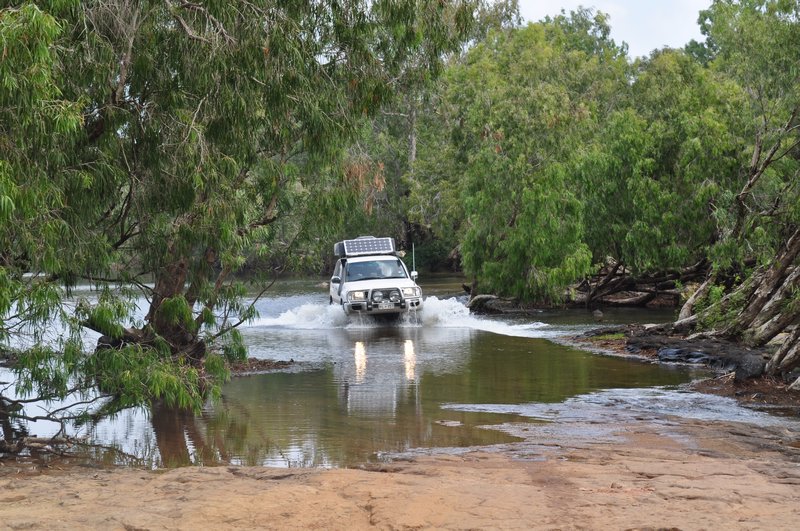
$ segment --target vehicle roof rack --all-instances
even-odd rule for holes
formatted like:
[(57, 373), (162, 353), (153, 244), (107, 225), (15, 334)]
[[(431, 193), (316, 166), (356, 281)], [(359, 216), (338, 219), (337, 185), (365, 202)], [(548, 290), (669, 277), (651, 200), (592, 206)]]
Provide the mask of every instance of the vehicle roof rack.
[(345, 240), (338, 242), (334, 245), (334, 255), (338, 257), (347, 257), (394, 254), (396, 253), (394, 238), (388, 237), (377, 238), (373, 236), (362, 236), (355, 239)]

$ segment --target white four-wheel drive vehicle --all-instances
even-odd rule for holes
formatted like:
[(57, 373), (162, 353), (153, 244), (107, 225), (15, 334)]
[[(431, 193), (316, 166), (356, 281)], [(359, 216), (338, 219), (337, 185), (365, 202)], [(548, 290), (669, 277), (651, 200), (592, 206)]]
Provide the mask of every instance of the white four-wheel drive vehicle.
[(334, 245), (334, 253), (338, 258), (330, 283), (330, 304), (340, 304), (347, 314), (359, 313), (369, 315), (399, 315), (406, 312), (419, 310), (422, 306), (422, 291), (416, 283), (417, 271), (409, 272), (396, 249), (393, 238), (378, 238), (371, 236), (363, 236), (356, 239), (339, 242)]

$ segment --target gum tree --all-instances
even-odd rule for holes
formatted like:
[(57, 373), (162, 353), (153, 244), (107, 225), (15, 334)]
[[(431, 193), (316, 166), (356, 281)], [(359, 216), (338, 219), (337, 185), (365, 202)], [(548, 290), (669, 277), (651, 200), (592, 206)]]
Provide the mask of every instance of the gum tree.
[[(653, 53), (650, 58), (637, 62), (635, 75), (624, 104), (611, 113), (590, 143), (574, 157), (576, 183), (586, 210), (586, 241), (593, 253), (595, 263), (611, 262), (610, 270), (587, 295), (587, 303), (617, 290), (629, 288), (642, 278), (660, 278), (673, 281), (702, 278), (707, 270), (709, 249), (719, 238), (714, 215), (718, 204), (732, 193), (745, 142), (739, 131), (743, 123), (741, 109), (746, 99), (739, 86), (724, 76), (704, 68), (682, 51), (662, 50)], [(644, 301), (657, 295), (654, 289), (639, 298)]]
[[(390, 98), (398, 75), (412, 57), (419, 71), (436, 71), (444, 52), (457, 47), (471, 19), (471, 4), (460, 1), (309, 2), (297, 0), (229, 1), (45, 0), (19, 3), (0, 12), (3, 59), (0, 70), (0, 215), (3, 219), (0, 282), (0, 308), (6, 340), (24, 326), (33, 331), (33, 347), (13, 354), (19, 392), (51, 397), (99, 383), (106, 411), (155, 399), (197, 409), (226, 375), (223, 358), (244, 355), (235, 326), (254, 315), (236, 275), (249, 257), (268, 257), (274, 263), (307, 259), (302, 251), (337, 227), (338, 213), (359, 198), (361, 183), (346, 162), (346, 148), (362, 122)], [(103, 286), (97, 302), (81, 301), (72, 312), (62, 306), (60, 286), (93, 281)], [(72, 330), (60, 345), (45, 345), (39, 333), (56, 316)], [(78, 332), (86, 327), (102, 334), (100, 350), (84, 356)], [(142, 295), (148, 304), (135, 319), (134, 295)]]
[[(416, 180), (414, 167), (418, 159), (418, 150), (427, 150), (432, 139), (420, 130), (438, 126), (439, 117), (435, 112), (440, 76), (425, 66), (425, 62), (412, 58), (397, 80), (397, 89), (391, 102), (371, 120), (365, 124), (357, 143), (351, 150), (364, 167), (373, 169), (369, 174), (377, 185), (367, 197), (369, 207), (363, 216), (352, 215), (344, 234), (370, 234), (378, 231), (395, 237), (409, 247), (412, 240), (417, 246), (417, 256), (432, 263), (443, 262), (448, 252), (455, 246), (449, 238), (444, 241), (433, 237), (428, 227), (420, 224), (415, 214), (417, 205), (409, 202), (410, 189), (424, 184)], [(480, 0), (476, 3), (475, 18), (467, 35), (465, 49), (448, 53), (441, 65), (442, 69), (455, 62), (471, 47), (485, 38), (489, 31), (517, 27), (521, 24), (518, 0)]]
[(415, 171), (418, 183), (412, 190), (416, 218), (444, 234), (457, 233), (464, 270), (475, 278), (477, 290), (528, 299), (557, 299), (563, 296), (565, 287), (588, 272), (591, 265), (591, 252), (584, 240), (583, 207), (566, 164), (574, 152), (590, 139), (620, 91), (625, 89), (626, 62), (624, 50), (609, 39), (609, 28), (602, 14), (580, 11), (526, 27), (492, 31), (446, 73), (439, 111), (441, 129), (431, 128)]

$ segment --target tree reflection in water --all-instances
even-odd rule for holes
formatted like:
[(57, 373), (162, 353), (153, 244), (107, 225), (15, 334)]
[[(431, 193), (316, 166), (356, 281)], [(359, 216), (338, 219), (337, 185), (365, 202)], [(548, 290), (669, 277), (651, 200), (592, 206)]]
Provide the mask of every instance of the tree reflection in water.
[[(197, 427), (194, 413), (165, 406), (160, 402), (151, 406), (151, 422), (160, 458), (161, 466), (170, 468), (204, 463), (215, 454), (207, 446)], [(196, 459), (200, 459), (200, 463), (197, 463)]]

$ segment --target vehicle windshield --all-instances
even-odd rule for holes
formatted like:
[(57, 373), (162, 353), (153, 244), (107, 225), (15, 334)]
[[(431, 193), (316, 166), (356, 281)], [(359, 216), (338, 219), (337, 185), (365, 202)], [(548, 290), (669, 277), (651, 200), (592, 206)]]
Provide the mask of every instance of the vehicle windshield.
[(393, 278), (407, 278), (405, 270), (400, 259), (388, 259), (384, 260), (379, 260), (349, 263), (346, 267), (345, 281), (350, 281), (371, 280)]

